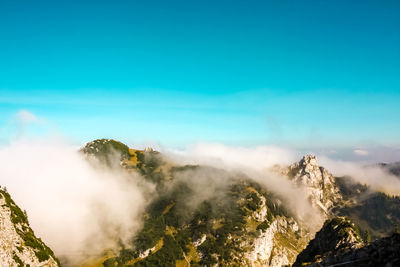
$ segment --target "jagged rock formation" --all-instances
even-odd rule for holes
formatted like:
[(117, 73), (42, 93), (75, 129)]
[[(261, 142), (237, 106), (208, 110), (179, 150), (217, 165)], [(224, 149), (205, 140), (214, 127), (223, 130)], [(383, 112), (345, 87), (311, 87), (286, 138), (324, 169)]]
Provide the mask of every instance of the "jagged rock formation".
[(297, 257), (296, 261), (293, 266), (304, 266), (305, 263), (314, 262), (321, 262), (328, 253), (335, 253), (343, 249), (347, 249), (358, 248), (362, 246), (363, 242), (359, 234), (359, 231), (355, 225), (349, 220), (343, 217), (336, 217), (327, 221), (319, 232), (318, 232), (313, 240), (311, 240), (307, 247)]
[(6, 191), (0, 189), (0, 266), (39, 266), (59, 266), (59, 263), (52, 250), (43, 243), (40, 238), (37, 238), (30, 227), (25, 213), (17, 206)]
[(400, 234), (393, 234), (392, 236), (380, 239), (367, 245), (362, 242), (357, 232), (357, 228), (347, 219), (338, 217), (325, 223), (324, 227), (317, 233), (316, 238), (312, 240), (304, 251), (299, 254), (293, 267), (302, 266), (309, 266), (311, 267), (324, 266), (400, 266)]
[(316, 157), (312, 155), (306, 155), (299, 161), (289, 166), (284, 173), (295, 183), (300, 186), (304, 186), (311, 201), (314, 206), (319, 208), (325, 215), (329, 215), (330, 212), (335, 203), (341, 198), (338, 187), (336, 186), (335, 179), (324, 167), (319, 166)]

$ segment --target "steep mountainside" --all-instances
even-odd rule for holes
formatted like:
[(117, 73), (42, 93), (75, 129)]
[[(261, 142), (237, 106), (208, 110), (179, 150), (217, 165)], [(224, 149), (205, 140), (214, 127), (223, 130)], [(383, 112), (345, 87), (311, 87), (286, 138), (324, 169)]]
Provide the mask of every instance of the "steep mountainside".
[(305, 250), (302, 251), (298, 256), (294, 265), (292, 266), (304, 266), (305, 263), (316, 262), (321, 262), (327, 254), (334, 254), (343, 249), (357, 248), (362, 246), (363, 242), (359, 234), (359, 231), (353, 223), (344, 217), (336, 217), (330, 220), (327, 220), (321, 230), (316, 235), (314, 239), (310, 241)]
[(59, 263), (52, 250), (45, 245), (41, 240), (35, 236), (33, 231), (30, 227), (26, 215), (13, 201), (5, 189), (0, 189), (0, 266), (59, 266)]
[(363, 238), (367, 238), (373, 241), (389, 235), (394, 232), (398, 232), (400, 227), (400, 197), (387, 195), (381, 192), (374, 192), (366, 185), (362, 185), (356, 182), (351, 177), (342, 177), (340, 178), (336, 178), (336, 183), (339, 187), (342, 201), (337, 202), (333, 210), (333, 214), (340, 216), (345, 216), (349, 218), (358, 225), (359, 225)]
[[(274, 266), (279, 266), (293, 262), (295, 257), (308, 240), (308, 236), (305, 229), (301, 229), (298, 223), (285, 209), (278, 198), (247, 177), (235, 176), (213, 168), (196, 166), (183, 166), (172, 168), (168, 175), (175, 177), (176, 181), (167, 180), (167, 184), (160, 186), (158, 198), (148, 207), (143, 228), (132, 242), (134, 249), (129, 249), (122, 251), (119, 257), (110, 259), (105, 262), (104, 266), (123, 266), (131, 264), (137, 266), (185, 266), (194, 265), (211, 266), (218, 263), (223, 266), (240, 265), (264, 266), (270, 264)], [(195, 177), (205, 173), (212, 178), (227, 177), (228, 184), (212, 185), (208, 188), (213, 194), (205, 195), (196, 191), (196, 187), (182, 177), (190, 176)]]

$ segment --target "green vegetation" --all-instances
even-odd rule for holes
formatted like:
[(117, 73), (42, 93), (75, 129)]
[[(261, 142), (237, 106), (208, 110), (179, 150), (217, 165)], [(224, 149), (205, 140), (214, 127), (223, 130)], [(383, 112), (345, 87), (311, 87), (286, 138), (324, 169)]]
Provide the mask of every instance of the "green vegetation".
[(262, 223), (258, 225), (256, 229), (259, 230), (263, 231), (263, 232), (267, 229), (268, 229), (270, 224), (269, 223), (268, 221), (263, 221)]
[[(275, 217), (285, 212), (270, 194), (262, 190), (258, 184), (240, 179), (232, 179), (231, 183), (218, 188), (218, 194), (213, 195), (194, 206), (191, 200), (196, 197), (192, 187), (187, 181), (178, 179), (177, 181), (158, 187), (159, 197), (146, 208), (146, 216), (142, 229), (132, 241), (133, 250), (123, 250), (118, 257), (105, 261), (104, 266), (122, 266), (126, 265), (141, 266), (175, 266), (177, 259), (180, 265), (187, 255), (201, 253), (202, 257), (198, 263), (195, 256), (186, 258), (194, 265), (209, 266), (216, 263), (228, 265), (239, 264), (242, 251), (237, 240), (247, 235), (256, 234), (256, 232), (252, 233), (246, 231), (247, 216), (260, 208), (262, 203), (260, 192), (266, 197), (268, 209), (268, 220), (273, 221), (272, 211), (276, 211)], [(192, 171), (203, 171), (200, 166), (187, 166), (171, 168), (169, 176), (176, 178), (181, 174), (190, 175)], [(161, 248), (143, 259), (139, 258), (139, 253), (155, 246), (161, 238), (165, 241)], [(154, 159), (150, 165), (144, 164), (139, 166), (145, 175), (152, 175), (154, 169), (161, 162)], [(190, 244), (201, 239), (205, 234), (207, 239), (197, 248)], [(256, 224), (255, 229), (259, 224), (259, 229), (264, 230), (269, 227), (269, 221)], [(213, 174), (227, 175), (217, 170)], [(158, 183), (167, 183), (168, 181), (163, 180)], [(204, 171), (214, 171), (208, 168)], [(138, 158), (143, 160), (139, 153)]]
[[(104, 163), (109, 166), (117, 163), (118, 165), (120, 161), (129, 158), (129, 147), (122, 143), (118, 141), (110, 139), (97, 139), (85, 145), (81, 150), (83, 153), (95, 156), (100, 162)], [(119, 158), (119, 161), (115, 162), (115, 158), (116, 154)]]
[[(375, 240), (384, 236), (387, 236), (395, 231), (395, 226), (400, 224), (400, 198), (396, 196), (389, 196), (383, 193), (375, 192), (376, 193), (371, 193), (366, 197), (362, 198), (352, 205), (346, 205), (334, 211), (339, 215), (348, 217), (359, 225), (360, 225), (361, 232), (369, 231), (370, 239)], [(367, 235), (363, 238), (367, 239)]]
[(147, 257), (143, 260), (136, 263), (135, 266), (171, 266), (175, 266), (176, 260), (183, 259), (183, 252), (181, 247), (175, 239), (169, 235), (164, 235), (164, 244), (162, 248), (155, 253)]
[(5, 198), (5, 202), (7, 206), (10, 209), (11, 213), (11, 219), (14, 225), (22, 223), (28, 225), (29, 225), (27, 218), (25, 214), (15, 203), (11, 198), (11, 196), (6, 191), (0, 190), (0, 196), (2, 196)]
[(246, 206), (249, 209), (253, 211), (255, 211), (260, 208), (259, 207), (261, 204), (261, 200), (255, 192), (251, 192), (250, 194), (246, 196), (247, 201)]
[(14, 261), (18, 264), (18, 267), (24, 267), (24, 265), (20, 258), (14, 253), (13, 256)]

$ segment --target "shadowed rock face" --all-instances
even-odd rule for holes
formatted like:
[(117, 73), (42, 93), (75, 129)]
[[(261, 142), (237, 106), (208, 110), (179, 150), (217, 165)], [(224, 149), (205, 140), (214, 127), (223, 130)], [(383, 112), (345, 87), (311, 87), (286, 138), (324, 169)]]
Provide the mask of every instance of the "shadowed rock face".
[(374, 242), (359, 248), (350, 246), (342, 248), (333, 252), (331, 252), (313, 261), (303, 261), (307, 258), (302, 258), (300, 257), (308, 248), (301, 253), (293, 266), (308, 266), (312, 267), (327, 266), (343, 266), (362, 267), (369, 266), (373, 267), (378, 266), (384, 266), (391, 267), (400, 266), (400, 234), (393, 234), (392, 236), (380, 239)]
[(311, 240), (307, 247), (298, 256), (294, 265), (292, 266), (304, 266), (305, 263), (318, 262), (324, 259), (325, 255), (336, 252), (343, 249), (351, 249), (363, 246), (363, 242), (360, 237), (357, 229), (351, 221), (342, 217), (337, 217), (330, 220), (326, 221), (322, 229), (318, 232), (313, 240)]

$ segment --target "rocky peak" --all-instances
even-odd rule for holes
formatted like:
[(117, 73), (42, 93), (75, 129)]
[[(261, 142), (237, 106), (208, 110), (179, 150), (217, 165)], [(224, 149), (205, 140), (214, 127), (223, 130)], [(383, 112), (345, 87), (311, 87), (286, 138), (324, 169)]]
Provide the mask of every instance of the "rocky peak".
[(335, 178), (325, 168), (318, 165), (317, 158), (313, 155), (306, 155), (299, 161), (293, 164), (288, 167), (285, 174), (298, 186), (304, 186), (313, 205), (317, 207), (323, 211), (323, 213), (328, 214), (333, 205), (340, 197), (339, 190), (335, 183)]
[(307, 186), (319, 187), (325, 183), (332, 183), (331, 175), (322, 167), (319, 166), (317, 159), (314, 155), (305, 155), (300, 161), (293, 164), (289, 167), (289, 175), (295, 182), (300, 183)]

